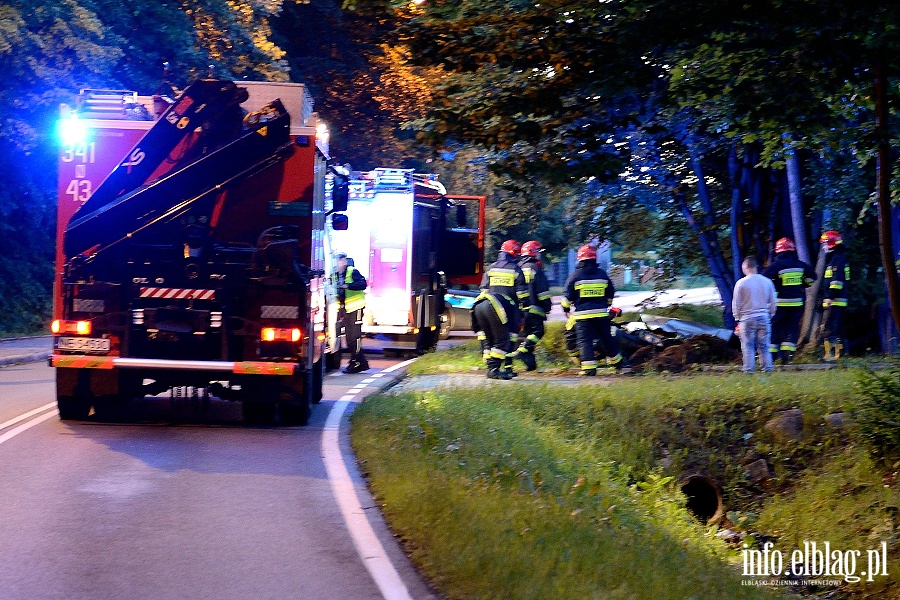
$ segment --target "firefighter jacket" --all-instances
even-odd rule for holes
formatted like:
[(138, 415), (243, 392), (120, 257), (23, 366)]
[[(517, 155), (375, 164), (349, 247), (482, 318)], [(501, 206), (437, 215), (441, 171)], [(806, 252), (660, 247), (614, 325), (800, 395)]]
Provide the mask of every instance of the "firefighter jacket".
[(548, 282), (540, 262), (536, 257), (527, 256), (520, 259), (519, 264), (524, 276), (528, 294), (521, 303), (524, 311), (545, 318), (552, 307), (551, 295)]
[(343, 274), (338, 274), (338, 280), (339, 298), (346, 312), (349, 313), (361, 309), (365, 307), (365, 295), (364, 291), (367, 286), (367, 282), (364, 276), (352, 265), (348, 265)]
[(773, 281), (776, 291), (778, 307), (804, 307), (806, 293), (805, 291), (816, 279), (815, 272), (808, 264), (798, 259), (795, 253), (789, 251), (776, 254), (775, 260), (761, 273)]
[(584, 266), (575, 270), (569, 277), (565, 286), (565, 300), (574, 307), (573, 315), (576, 320), (605, 317), (609, 317), (609, 307), (615, 292), (614, 287), (606, 272), (598, 266), (595, 260), (584, 260)]
[(512, 257), (507, 253), (501, 251), (497, 261), (492, 264), (485, 270), (480, 287), (481, 291), (479, 298), (486, 298), (491, 301), (504, 323), (508, 322), (505, 313), (497, 300), (498, 297), (503, 297), (515, 306), (525, 301), (528, 296), (528, 290), (522, 270)]
[(842, 245), (838, 245), (830, 252), (826, 254), (826, 266), (823, 278), (823, 299), (832, 300), (832, 306), (847, 307), (850, 276), (850, 269), (847, 263), (846, 252)]

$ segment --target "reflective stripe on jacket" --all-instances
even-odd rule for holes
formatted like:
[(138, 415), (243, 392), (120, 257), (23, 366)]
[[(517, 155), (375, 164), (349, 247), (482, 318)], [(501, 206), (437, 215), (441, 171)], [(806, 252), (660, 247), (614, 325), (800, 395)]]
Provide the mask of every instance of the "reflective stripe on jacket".
[[(353, 266), (348, 265), (345, 272), (344, 282), (348, 286), (344, 291), (344, 298), (343, 300), (344, 310), (349, 313), (361, 309), (365, 307), (365, 288), (367, 284), (365, 279), (359, 271)], [(360, 280), (362, 286), (360, 290)]]

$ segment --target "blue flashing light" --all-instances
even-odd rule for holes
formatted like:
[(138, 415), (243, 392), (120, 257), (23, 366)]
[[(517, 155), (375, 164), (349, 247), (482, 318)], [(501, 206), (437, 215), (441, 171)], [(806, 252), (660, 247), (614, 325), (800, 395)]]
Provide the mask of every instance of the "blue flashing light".
[(87, 142), (88, 132), (87, 125), (74, 115), (71, 117), (60, 119), (58, 126), (58, 133), (59, 139), (63, 146), (75, 146)]

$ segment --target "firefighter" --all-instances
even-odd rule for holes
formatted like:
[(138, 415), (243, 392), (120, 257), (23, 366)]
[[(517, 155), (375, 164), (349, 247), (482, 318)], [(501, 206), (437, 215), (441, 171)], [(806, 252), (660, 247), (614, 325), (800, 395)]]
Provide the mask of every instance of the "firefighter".
[(337, 255), (338, 272), (337, 277), (337, 288), (343, 316), (342, 320), (344, 328), (346, 343), (351, 352), (350, 360), (347, 367), (342, 370), (345, 374), (359, 373), (370, 368), (362, 350), (362, 333), (363, 311), (365, 307), (365, 290), (367, 286), (366, 278), (353, 266), (352, 261), (346, 254), (341, 253)]
[(537, 367), (534, 351), (537, 344), (544, 335), (545, 331), (544, 323), (547, 318), (547, 313), (552, 309), (552, 301), (548, 283), (539, 254), (543, 248), (540, 242), (532, 240), (522, 244), (519, 265), (524, 275), (527, 288), (527, 294), (522, 302), (523, 318), (523, 339), (518, 349), (517, 356), (526, 364), (526, 371), (534, 371)]
[(777, 310), (772, 322), (772, 334), (770, 348), (773, 360), (778, 356), (782, 365), (790, 364), (794, 355), (805, 304), (806, 290), (817, 278), (811, 266), (797, 258), (795, 243), (789, 238), (785, 237), (777, 241), (775, 247), (775, 260), (761, 273), (772, 280), (775, 286), (777, 298)]
[(844, 344), (844, 319), (847, 306), (850, 276), (850, 270), (847, 260), (845, 248), (840, 233), (834, 230), (830, 230), (823, 233), (820, 240), (826, 253), (826, 266), (823, 278), (823, 314), (822, 319), (824, 326), (824, 360), (830, 362), (840, 359)]
[(615, 292), (614, 287), (606, 272), (597, 265), (597, 254), (595, 247), (585, 244), (577, 250), (577, 260), (582, 262), (583, 266), (575, 270), (568, 278), (565, 288), (565, 300), (572, 304), (580, 356), (581, 374), (587, 376), (596, 376), (598, 362), (596, 352), (596, 342), (599, 341), (605, 353), (607, 366), (622, 369), (624, 362), (616, 339), (611, 332), (610, 305)]
[(487, 378), (509, 380), (514, 376), (512, 369), (513, 350), (520, 324), (520, 317), (518, 307), (519, 298), (527, 297), (527, 291), (524, 275), (516, 260), (520, 251), (520, 244), (514, 240), (507, 240), (501, 246), (498, 260), (486, 269), (480, 286), (481, 292), (472, 309), (473, 327), (479, 334), (487, 367)]

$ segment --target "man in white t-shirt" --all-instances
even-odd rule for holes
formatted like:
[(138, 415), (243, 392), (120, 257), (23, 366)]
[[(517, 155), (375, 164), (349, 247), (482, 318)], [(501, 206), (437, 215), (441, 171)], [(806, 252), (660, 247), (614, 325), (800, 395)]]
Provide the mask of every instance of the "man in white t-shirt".
[(743, 372), (754, 373), (756, 365), (756, 355), (760, 356), (763, 372), (773, 371), (773, 361), (769, 348), (771, 336), (771, 319), (777, 311), (777, 303), (774, 285), (770, 279), (758, 273), (758, 263), (754, 257), (747, 257), (742, 264), (742, 271), (746, 275), (737, 282), (734, 289), (732, 305), (733, 314), (738, 324), (743, 356)]

